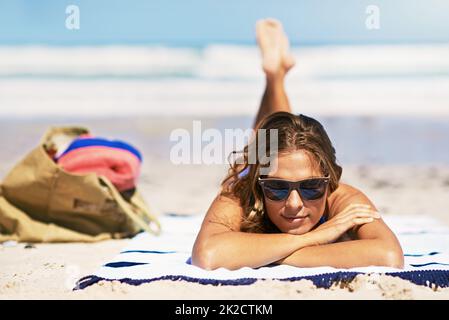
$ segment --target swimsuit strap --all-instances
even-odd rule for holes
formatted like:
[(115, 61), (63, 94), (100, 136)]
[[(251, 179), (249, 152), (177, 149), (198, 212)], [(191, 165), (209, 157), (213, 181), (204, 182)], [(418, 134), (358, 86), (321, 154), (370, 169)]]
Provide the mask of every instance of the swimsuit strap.
[(320, 225), (326, 222), (326, 218), (324, 215), (320, 218), (319, 222), (319, 226)]
[(328, 211), (328, 203), (326, 199), (326, 205), (324, 213), (320, 219), (318, 223), (318, 225), (320, 225), (326, 222), (327, 221)]

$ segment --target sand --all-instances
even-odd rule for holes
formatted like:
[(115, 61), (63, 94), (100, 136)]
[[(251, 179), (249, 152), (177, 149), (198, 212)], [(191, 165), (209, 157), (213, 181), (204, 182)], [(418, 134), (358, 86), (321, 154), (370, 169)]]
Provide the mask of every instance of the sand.
[[(79, 291), (72, 291), (76, 280), (92, 273), (100, 266), (117, 254), (130, 240), (112, 240), (91, 244), (76, 243), (66, 244), (34, 244), (32, 248), (25, 248), (26, 244), (21, 243), (11, 247), (0, 245), (0, 299), (249, 299), (449, 299), (449, 289), (422, 287), (398, 278), (375, 275), (360, 275), (348, 284), (340, 284), (326, 290), (316, 288), (312, 282), (303, 280), (292, 282), (264, 280), (248, 286), (222, 286), (202, 285), (180, 281), (159, 281), (138, 286), (132, 286), (116, 282), (101, 282)], [(363, 190), (373, 201), (383, 215), (425, 214), (436, 218), (449, 226), (449, 166), (439, 165), (381, 165), (365, 164), (344, 166), (343, 180)], [(183, 214), (204, 214), (218, 189), (219, 182), (227, 167), (223, 165), (194, 165), (176, 166), (171, 164), (162, 156), (164, 149), (157, 149), (153, 143), (144, 146), (146, 156), (139, 186), (146, 199), (161, 212), (175, 212)], [(33, 145), (35, 141), (20, 143), (20, 134), (6, 130), (10, 135), (17, 134), (18, 145), (12, 146), (0, 142), (0, 146), (14, 151), (2, 153), (0, 175), (4, 175), (17, 158)], [(40, 132), (45, 123), (21, 127), (22, 132)]]

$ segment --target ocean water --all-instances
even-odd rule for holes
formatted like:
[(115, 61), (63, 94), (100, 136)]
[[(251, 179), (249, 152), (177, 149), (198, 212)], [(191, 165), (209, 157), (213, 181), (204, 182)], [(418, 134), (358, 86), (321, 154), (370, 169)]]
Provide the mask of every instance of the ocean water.
[[(227, 45), (211, 45), (199, 47), (115, 46), (0, 46), (0, 132), (13, 136), (19, 134), (17, 123), (27, 135), (26, 127), (36, 123), (48, 124), (56, 123), (100, 121), (106, 119), (118, 124), (129, 120), (128, 133), (137, 130), (133, 124), (142, 117), (145, 134), (136, 133), (136, 139), (145, 144), (154, 143), (162, 156), (169, 154), (169, 131), (176, 128), (176, 119), (215, 119), (214, 126), (221, 129), (251, 126), (263, 93), (265, 82), (258, 50), (255, 46)], [(421, 45), (319, 46), (297, 47), (292, 48), (297, 64), (288, 75), (285, 84), (293, 111), (315, 117), (323, 122), (337, 149), (342, 163), (380, 164), (403, 163), (449, 163), (449, 153), (446, 147), (449, 140), (449, 44)], [(148, 127), (162, 124), (160, 118), (167, 128), (159, 132), (156, 138), (148, 140)], [(27, 147), (31, 147), (33, 140), (25, 138)], [(106, 128), (106, 133), (115, 134)], [(5, 143), (2, 153), (8, 148)]]
[[(37, 46), (0, 46), (0, 117), (86, 116), (91, 117), (138, 115), (253, 115), (257, 110), (265, 83), (259, 52), (255, 46), (224, 45), (209, 45), (202, 47), (113, 46), (67, 47)], [(314, 115), (449, 115), (449, 44), (426, 45), (319, 46), (296, 47), (292, 50), (297, 63), (286, 78), (286, 89), (294, 110)]]

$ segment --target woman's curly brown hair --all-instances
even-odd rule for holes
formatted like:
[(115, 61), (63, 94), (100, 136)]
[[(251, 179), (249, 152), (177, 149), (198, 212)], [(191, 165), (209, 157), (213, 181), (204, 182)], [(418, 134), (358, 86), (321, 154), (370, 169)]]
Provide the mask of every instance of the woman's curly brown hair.
[[(265, 141), (269, 141), (271, 129), (277, 129), (278, 139), (278, 146), (277, 153), (283, 153), (300, 150), (304, 150), (315, 160), (323, 175), (330, 176), (328, 196), (337, 189), (342, 173), (342, 168), (337, 164), (335, 150), (323, 126), (316, 120), (301, 114), (295, 115), (288, 112), (278, 112), (272, 114), (261, 121), (255, 129), (255, 133), (260, 129), (265, 129), (264, 134)], [(253, 140), (241, 151), (242, 157), (230, 165), (228, 174), (222, 183), (221, 195), (237, 199), (244, 210), (244, 214), (240, 232), (271, 233), (280, 232), (264, 212), (263, 193), (257, 181), (260, 174), (261, 164), (257, 156), (256, 163), (250, 163), (249, 150), (257, 150), (260, 136), (256, 133)], [(272, 154), (268, 143), (263, 145), (267, 155)]]

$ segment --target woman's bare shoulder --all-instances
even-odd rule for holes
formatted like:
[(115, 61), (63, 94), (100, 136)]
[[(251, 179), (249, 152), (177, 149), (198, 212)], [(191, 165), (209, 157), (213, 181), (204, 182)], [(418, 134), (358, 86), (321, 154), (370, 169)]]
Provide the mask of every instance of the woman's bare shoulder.
[(329, 216), (332, 217), (343, 210), (347, 206), (354, 203), (361, 204), (369, 204), (375, 209), (374, 205), (366, 195), (360, 190), (348, 184), (344, 183), (339, 183), (338, 188), (328, 197), (329, 211)]
[(238, 181), (239, 177), (236, 175), (228, 175), (224, 180), (222, 184), (221, 189), (211, 204), (207, 212), (203, 221), (202, 230), (203, 233), (212, 234), (223, 231), (239, 231), (244, 213), (243, 207), (241, 203), (241, 199), (235, 194), (235, 185)]
[(243, 214), (243, 209), (238, 200), (234, 197), (233, 197), (219, 193), (213, 201), (208, 210), (205, 216), (203, 223), (203, 229), (206, 229), (211, 232), (214, 233), (222, 231), (239, 231)]

